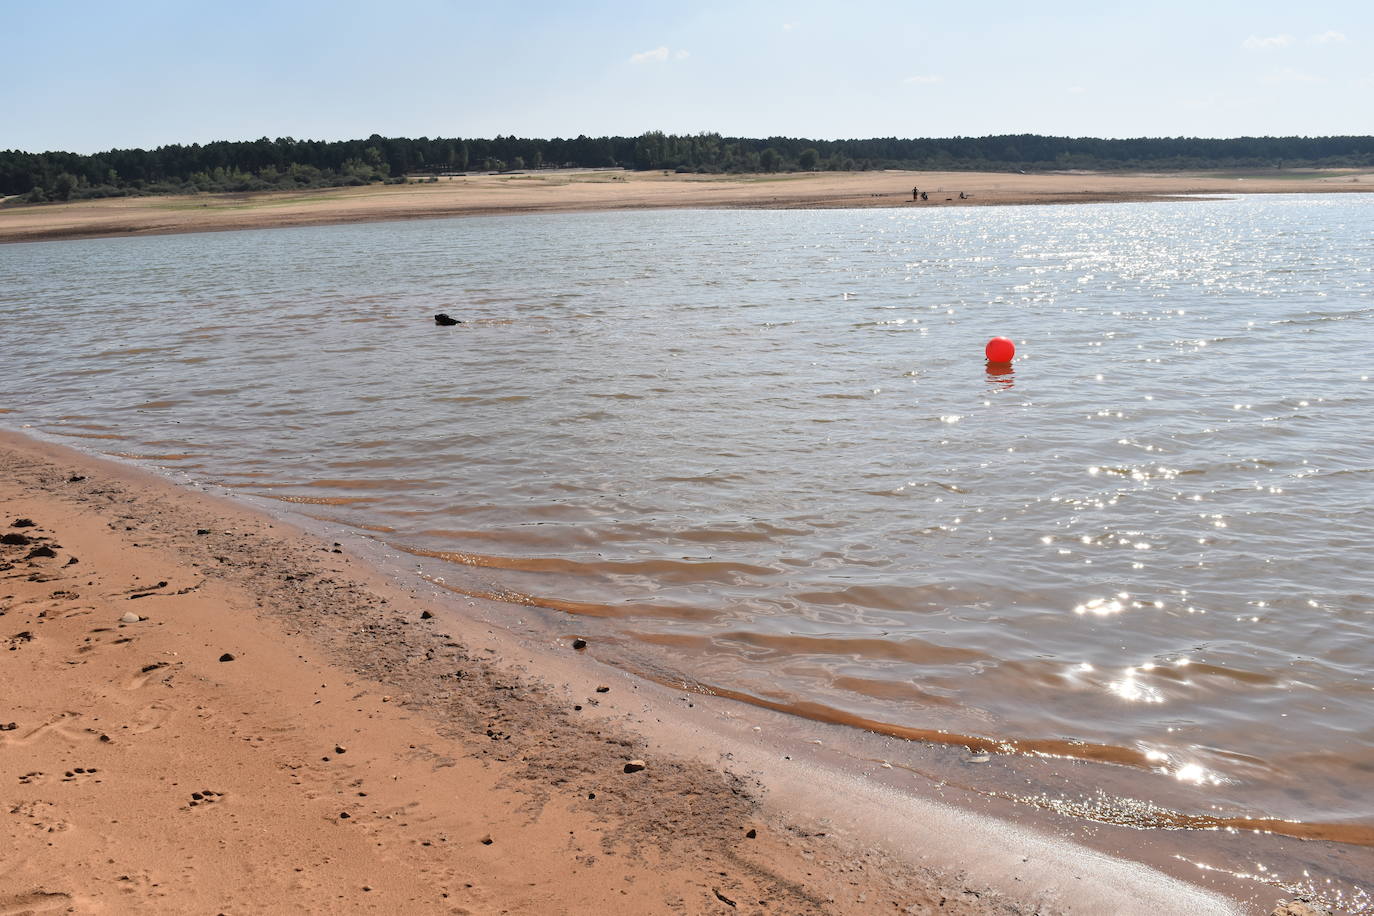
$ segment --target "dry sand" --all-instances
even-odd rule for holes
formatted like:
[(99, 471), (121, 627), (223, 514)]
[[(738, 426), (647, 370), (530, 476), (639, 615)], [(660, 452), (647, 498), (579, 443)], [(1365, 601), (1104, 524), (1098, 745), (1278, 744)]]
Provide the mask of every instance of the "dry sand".
[(535, 647), (456, 609), (283, 520), (120, 464), (3, 432), (0, 442), (0, 873), (0, 914), (72, 913), (866, 913), (1239, 912), (1224, 900), (1146, 869), (930, 801), (892, 797), (798, 761), (724, 741), (697, 721), (732, 719), (728, 701), (668, 690), (596, 664), (594, 645), (579, 653), (565, 637)]
[[(932, 207), (1165, 200), (1185, 195), (1232, 195), (1244, 193), (1366, 192), (1374, 189), (1374, 170), (1335, 169), (1318, 171), (1280, 170), (1243, 173), (1180, 173), (1158, 174), (1073, 173), (1040, 174), (890, 171), (732, 176), (708, 176), (618, 171), (564, 171), (443, 178), (436, 182), (316, 191), (133, 198), (13, 207), (0, 210), (0, 242), (244, 229), (508, 213), (667, 208), (793, 208)], [(912, 202), (912, 187), (928, 192), (929, 201)]]

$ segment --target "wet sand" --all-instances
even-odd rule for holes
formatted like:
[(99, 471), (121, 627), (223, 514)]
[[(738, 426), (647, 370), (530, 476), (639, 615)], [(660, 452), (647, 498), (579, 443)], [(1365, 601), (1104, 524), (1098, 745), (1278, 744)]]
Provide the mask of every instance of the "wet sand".
[[(1186, 195), (1232, 195), (1244, 193), (1358, 193), (1374, 190), (1374, 170), (1334, 169), (1145, 174), (1079, 172), (1043, 174), (888, 171), (731, 176), (685, 175), (618, 171), (551, 171), (503, 175), (479, 174), (442, 178), (437, 182), (314, 191), (131, 198), (0, 208), (0, 242), (29, 241), (316, 225), (510, 213), (683, 208), (810, 208), (931, 207), (1122, 202), (1174, 199)], [(927, 192), (929, 201), (912, 201), (913, 186)]]
[(1241, 912), (1221, 898), (1144, 868), (1021, 827), (875, 787), (731, 733), (731, 702), (659, 687), (595, 662), (596, 645), (576, 649), (570, 635), (520, 639), (443, 600), (439, 592), (385, 574), (340, 544), (263, 513), (131, 467), (0, 432), (0, 642), (0, 912), (817, 913)]

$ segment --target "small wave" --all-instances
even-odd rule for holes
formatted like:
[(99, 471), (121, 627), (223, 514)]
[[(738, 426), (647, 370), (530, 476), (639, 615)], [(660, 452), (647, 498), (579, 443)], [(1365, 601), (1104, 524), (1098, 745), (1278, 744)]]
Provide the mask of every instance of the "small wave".
[(281, 495), (266, 493), (253, 494), (293, 504), (326, 505), (348, 505), (374, 502), (378, 501), (379, 497), (318, 497), (291, 495)]
[(585, 575), (589, 574), (612, 575), (644, 575), (659, 581), (680, 581), (694, 583), (713, 581), (732, 581), (748, 576), (763, 577), (774, 575), (776, 571), (767, 567), (735, 562), (658, 559), (637, 561), (615, 560), (593, 560), (583, 561), (552, 557), (507, 557), (456, 551), (429, 550), (401, 545), (392, 545), (407, 553), (467, 566), (534, 572), (549, 572)]
[(540, 597), (507, 589), (486, 589), (455, 585), (436, 578), (426, 577), (428, 581), (449, 591), (467, 596), (506, 603), (550, 609), (578, 616), (621, 619), (642, 618), (701, 621), (714, 619), (717, 615), (708, 609), (687, 606), (642, 604), (620, 605), (572, 601)]

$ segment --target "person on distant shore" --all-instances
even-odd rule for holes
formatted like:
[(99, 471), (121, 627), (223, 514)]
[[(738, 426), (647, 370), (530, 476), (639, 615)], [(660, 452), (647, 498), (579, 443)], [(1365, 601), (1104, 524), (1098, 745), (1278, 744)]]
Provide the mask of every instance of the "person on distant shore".
[(917, 188), (913, 186), (912, 195), (912, 200), (917, 201), (919, 197), (919, 192)]
[(961, 191), (959, 194), (959, 199), (962, 200), (967, 199), (967, 195), (963, 192)]
[(928, 192), (921, 192), (920, 197), (921, 201), (928, 201)]

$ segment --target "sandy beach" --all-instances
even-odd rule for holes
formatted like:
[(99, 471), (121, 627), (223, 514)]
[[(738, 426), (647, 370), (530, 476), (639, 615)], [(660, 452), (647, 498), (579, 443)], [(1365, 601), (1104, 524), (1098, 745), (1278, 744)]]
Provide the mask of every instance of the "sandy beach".
[(596, 646), (577, 646), (570, 634), (533, 645), (457, 609), (432, 590), (385, 575), (343, 543), (129, 466), (5, 432), (0, 438), (3, 546), (0, 561), (0, 913), (74, 912), (695, 913), (864, 913), (1243, 912), (1223, 898), (1137, 865), (933, 801), (891, 795), (756, 741), (726, 700), (668, 689), (595, 663)]
[[(670, 208), (795, 208), (944, 207), (1152, 201), (1191, 195), (1224, 196), (1251, 193), (1360, 193), (1374, 190), (1374, 170), (1333, 169), (1149, 174), (1087, 173), (1018, 174), (1014, 173), (877, 171), (721, 176), (618, 171), (551, 171), (515, 174), (476, 174), (441, 178), (435, 182), (314, 191), (131, 198), (0, 208), (0, 242), (11, 242), (334, 224), (360, 222), (517, 213)], [(926, 192), (928, 201), (912, 201), (912, 188)]]

